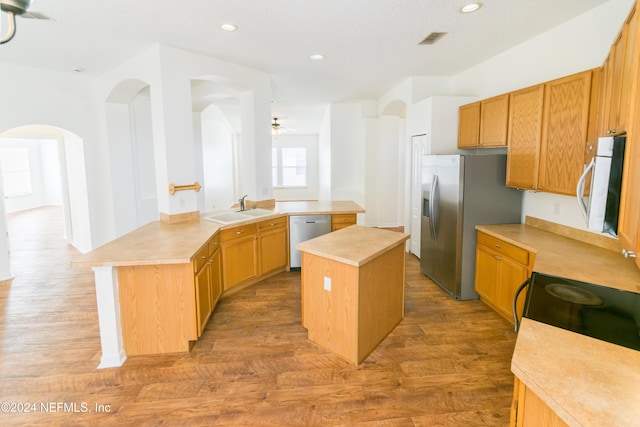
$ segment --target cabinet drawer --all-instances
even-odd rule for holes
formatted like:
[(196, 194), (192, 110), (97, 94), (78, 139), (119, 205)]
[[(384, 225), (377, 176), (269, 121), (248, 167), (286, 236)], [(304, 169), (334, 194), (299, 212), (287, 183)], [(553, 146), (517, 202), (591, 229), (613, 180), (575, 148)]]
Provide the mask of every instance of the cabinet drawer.
[(239, 226), (227, 229), (221, 230), (220, 234), (221, 242), (223, 243), (232, 240), (242, 238), (253, 235), (257, 234), (257, 225), (254, 223), (245, 225)]
[(258, 223), (258, 231), (266, 231), (272, 229), (286, 227), (287, 221), (287, 216), (283, 216), (281, 217), (275, 218), (263, 221)]
[(529, 262), (529, 252), (526, 250), (518, 247), (502, 240), (480, 232), (477, 235), (477, 244), (485, 246), (498, 253), (526, 266)]
[(332, 225), (336, 225), (347, 224), (351, 225), (356, 224), (356, 214), (333, 214), (332, 217)]
[(209, 257), (209, 250), (208, 245), (205, 245), (197, 252), (193, 259), (194, 268), (194, 272), (196, 273), (202, 269), (206, 263)]
[(215, 251), (219, 249), (220, 245), (220, 236), (219, 234), (210, 239), (210, 240), (208, 244), (208, 251), (209, 255), (211, 255), (216, 252)]

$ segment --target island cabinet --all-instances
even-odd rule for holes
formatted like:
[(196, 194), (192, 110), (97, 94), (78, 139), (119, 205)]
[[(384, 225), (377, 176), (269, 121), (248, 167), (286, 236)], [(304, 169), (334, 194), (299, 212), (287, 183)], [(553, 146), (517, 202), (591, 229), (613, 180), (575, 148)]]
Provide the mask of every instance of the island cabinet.
[(551, 81), (544, 84), (513, 92), (509, 126), (512, 131), (509, 138), (507, 164), (507, 186), (568, 195), (575, 195), (577, 181), (583, 170), (585, 153), (587, 142), (588, 122), (593, 105), (591, 101), (592, 81), (592, 70), (583, 72)]
[(258, 255), (257, 242), (257, 223), (253, 223), (245, 225), (241, 225), (220, 231), (223, 268), (223, 290), (225, 291), (234, 287), (242, 284), (258, 277), (258, 266), (257, 259)]
[(302, 282), (302, 324), (308, 331), (308, 340), (358, 366), (396, 326), (404, 316), (405, 257), (404, 242), (410, 237), (403, 233), (356, 225), (297, 244), (296, 248), (302, 252), (301, 278)]
[[(530, 275), (533, 267), (534, 255), (528, 251), (485, 233), (478, 231), (477, 236), (476, 259), (475, 290), (480, 296), (482, 301), (494, 309), (513, 324), (512, 305), (516, 290)], [(522, 312), (524, 298), (518, 298), (518, 313)]]
[(509, 94), (504, 94), (459, 107), (458, 148), (486, 148), (505, 147), (507, 142), (509, 100)]
[(332, 214), (331, 219), (331, 230), (336, 231), (349, 226), (356, 224), (357, 220), (357, 214)]
[(128, 356), (167, 353), (189, 351), (191, 342), (196, 340), (201, 335), (221, 293), (220, 282), (219, 241), (217, 234), (211, 238), (198, 250), (189, 263), (118, 266), (118, 280), (123, 346)]
[(510, 427), (537, 427), (541, 426), (550, 427), (567, 427), (568, 425), (541, 399), (530, 389), (515, 376), (514, 383), (514, 393), (511, 410), (510, 419)]

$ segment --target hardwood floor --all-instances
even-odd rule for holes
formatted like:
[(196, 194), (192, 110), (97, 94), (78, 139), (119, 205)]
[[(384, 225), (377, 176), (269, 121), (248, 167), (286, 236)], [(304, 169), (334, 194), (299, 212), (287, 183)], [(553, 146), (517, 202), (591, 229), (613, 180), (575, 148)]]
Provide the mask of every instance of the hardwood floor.
[[(61, 212), (56, 208), (44, 208), (9, 216), (14, 281), (0, 283), (0, 402), (14, 402), (13, 406), (2, 405), (0, 425), (264, 425), (507, 426), (513, 385), (510, 362), (516, 336), (507, 322), (479, 301), (454, 302), (420, 273), (418, 259), (407, 254), (405, 318), (358, 369), (306, 340), (306, 330), (300, 324), (300, 272), (283, 273), (221, 301), (202, 336), (189, 354), (129, 358), (123, 367), (99, 370), (100, 344), (92, 270), (70, 267), (70, 260), (78, 253), (62, 241)], [(27, 413), (6, 412), (21, 409), (25, 404), (34, 404)]]

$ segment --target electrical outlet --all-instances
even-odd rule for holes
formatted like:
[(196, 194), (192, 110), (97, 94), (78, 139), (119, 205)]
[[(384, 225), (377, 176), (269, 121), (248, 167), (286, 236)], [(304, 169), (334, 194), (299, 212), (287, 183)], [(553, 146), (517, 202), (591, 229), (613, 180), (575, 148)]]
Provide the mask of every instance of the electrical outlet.
[(329, 291), (331, 291), (331, 278), (325, 276), (324, 279), (324, 290)]

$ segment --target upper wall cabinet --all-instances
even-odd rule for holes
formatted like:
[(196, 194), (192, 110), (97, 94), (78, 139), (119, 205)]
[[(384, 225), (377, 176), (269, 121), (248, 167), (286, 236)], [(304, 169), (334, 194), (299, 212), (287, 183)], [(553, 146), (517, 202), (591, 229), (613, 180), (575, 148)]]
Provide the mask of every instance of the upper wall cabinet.
[(458, 148), (462, 149), (469, 148), (486, 148), (505, 147), (507, 143), (508, 111), (509, 107), (509, 94), (502, 95), (465, 105), (459, 108), (459, 119)]
[(605, 61), (603, 68), (604, 77), (603, 98), (600, 111), (601, 111), (601, 135), (616, 135), (626, 132), (629, 118), (631, 98), (630, 94), (632, 86), (632, 69), (637, 41), (636, 34), (637, 16), (635, 7), (634, 7), (610, 50), (609, 55)]
[(628, 41), (627, 46), (633, 46), (631, 50), (627, 50), (630, 58), (632, 58), (628, 81), (623, 88), (623, 92), (628, 94), (627, 137), (625, 151), (625, 162), (623, 168), (623, 176), (618, 233), (620, 243), (625, 257), (635, 257), (636, 266), (640, 267), (640, 259), (637, 255), (640, 251), (640, 123), (640, 85), (638, 81), (640, 74), (640, 45), (637, 41), (640, 37), (640, 31), (635, 23), (636, 19), (636, 9), (633, 9), (626, 24), (628, 35)]
[(510, 95), (508, 153), (506, 181), (508, 186), (523, 189), (536, 189), (539, 164), (543, 112), (544, 92), (544, 85), (539, 85), (513, 92)]
[(514, 92), (510, 94), (509, 133), (507, 172), (507, 186), (569, 195), (575, 195), (577, 181), (583, 170), (591, 101), (591, 89), (592, 71), (587, 71)]
[(481, 103), (479, 101), (459, 107), (458, 128), (458, 148), (462, 149), (467, 148), (477, 148), (479, 140), (480, 119)]

